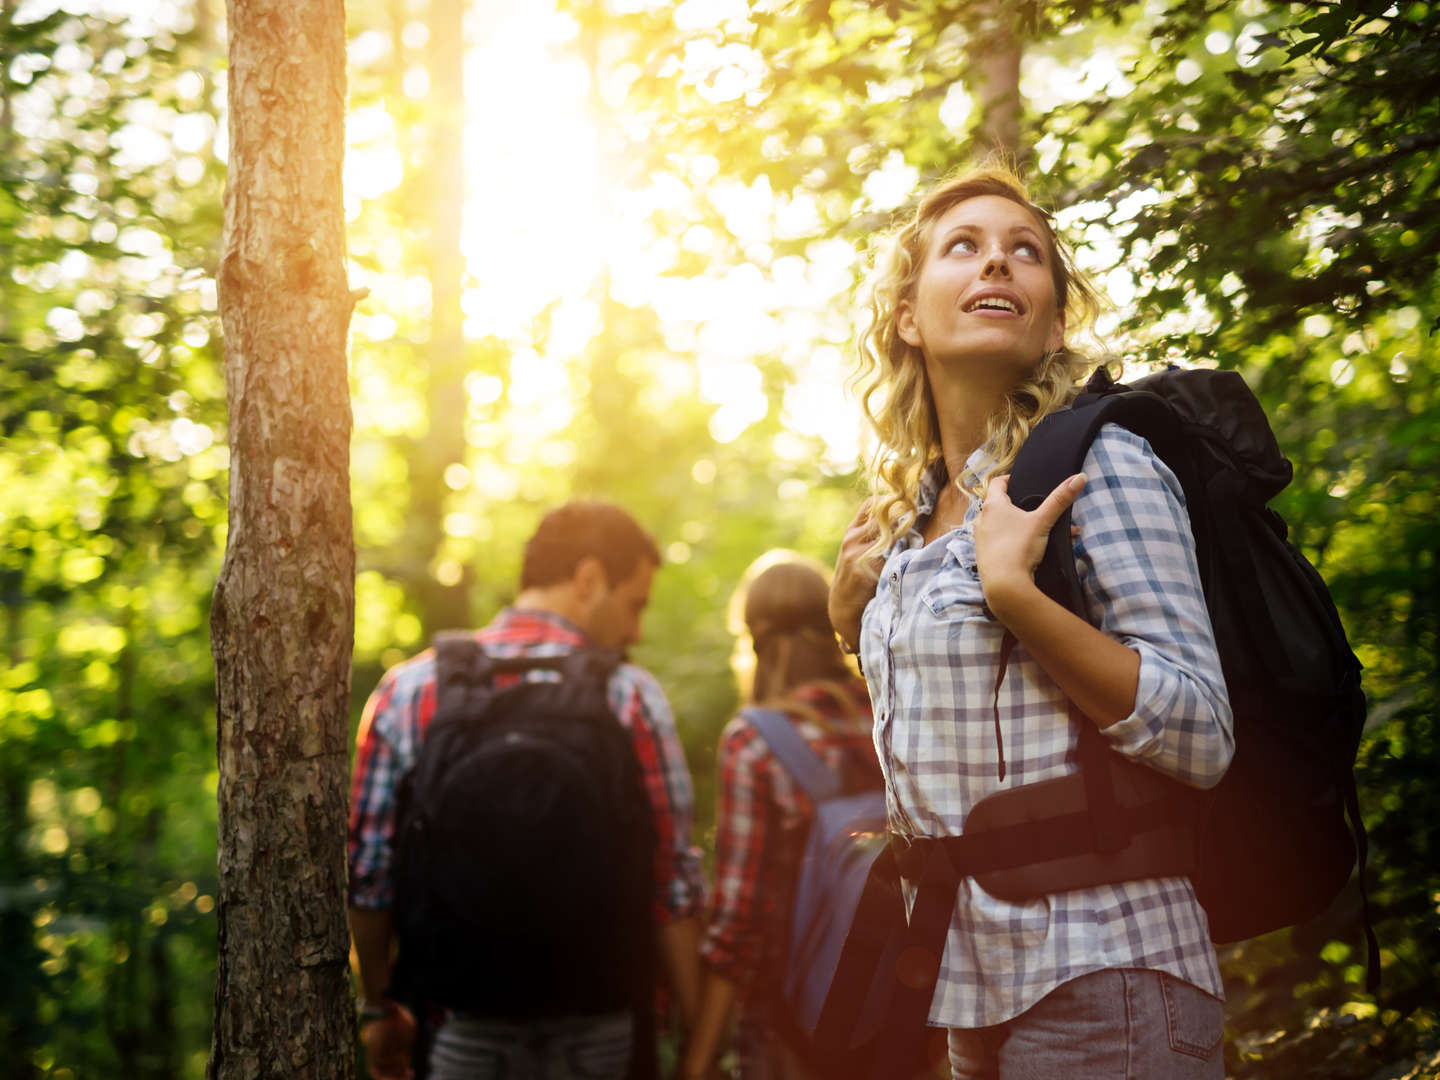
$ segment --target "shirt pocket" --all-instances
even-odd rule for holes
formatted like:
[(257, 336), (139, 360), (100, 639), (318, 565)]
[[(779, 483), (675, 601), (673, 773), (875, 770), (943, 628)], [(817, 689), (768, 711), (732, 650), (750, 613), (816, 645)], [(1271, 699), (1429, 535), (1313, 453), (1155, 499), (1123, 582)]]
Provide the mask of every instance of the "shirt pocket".
[(948, 621), (978, 617), (988, 617), (975, 559), (973, 534), (968, 526), (948, 537), (945, 553), (937, 569), (920, 593), (920, 599), (935, 617)]

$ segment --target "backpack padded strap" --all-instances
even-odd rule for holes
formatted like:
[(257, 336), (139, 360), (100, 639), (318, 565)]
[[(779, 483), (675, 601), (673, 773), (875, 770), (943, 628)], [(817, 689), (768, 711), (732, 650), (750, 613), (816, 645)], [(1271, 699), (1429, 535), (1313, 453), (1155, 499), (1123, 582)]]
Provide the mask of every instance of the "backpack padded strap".
[(459, 706), (465, 697), (488, 692), (495, 678), (504, 675), (516, 675), (540, 669), (558, 671), (564, 679), (591, 680), (603, 690), (612, 672), (624, 659), (619, 650), (586, 647), (551, 656), (494, 657), (487, 653), (470, 630), (450, 630), (437, 633), (433, 640), (436, 656), (437, 713), (448, 705)]
[(433, 639), (436, 656), (437, 715), (443, 710), (449, 712), (452, 705), (457, 705), (474, 690), (487, 688), (495, 675), (490, 660), (472, 632), (464, 629), (438, 632)]
[(1129, 842), (1133, 827), (1137, 832), (1141, 826), (1140, 822), (1121, 808), (1107, 762), (1107, 755), (1112, 752), (1106, 739), (1092, 721), (1071, 703), (1068, 708), (1071, 722), (1077, 726), (1078, 736), (1077, 754), (1084, 783), (1091, 827), (1088, 847), (1098, 853), (1109, 854), (1120, 850)]
[(817, 804), (840, 794), (842, 787), (840, 779), (812, 750), (786, 713), (780, 711), (750, 707), (742, 710), (741, 715), (761, 736), (784, 769), (813, 803)]
[[(1071, 407), (1053, 412), (1036, 425), (1018, 454), (1011, 471), (1008, 492), (1013, 502), (1022, 509), (1033, 510), (1065, 479), (1081, 471), (1090, 447), (1103, 424), (1116, 423), (1148, 440), (1157, 454), (1179, 473), (1180, 462), (1169, 446), (1181, 431), (1181, 421), (1169, 404), (1156, 394), (1130, 390), (1123, 394), (1083, 393)], [(1086, 617), (1070, 539), (1071, 513), (1067, 508), (1050, 532), (1045, 553), (1036, 571), (1036, 581), (1043, 591), (1081, 617)]]
[[(1170, 463), (1184, 483), (1183, 463), (1170, 451), (1181, 430), (1181, 419), (1163, 398), (1146, 390), (1111, 394), (1102, 389), (1081, 394), (1071, 407), (1049, 414), (1034, 428), (1015, 460), (1009, 483), (1009, 496), (1018, 507), (1033, 511), (1064, 479), (1081, 471), (1090, 448), (1104, 423), (1116, 423), (1148, 440), (1158, 456)], [(1079, 732), (1078, 752), (1090, 809), (1088, 834), (1076, 849), (1107, 854), (1123, 849), (1134, 829), (1135, 816), (1119, 807), (1105, 760), (1110, 748), (1096, 726), (1071, 704), (1069, 713)], [(1075, 561), (1071, 536), (1071, 514), (1068, 508), (1050, 531), (1044, 556), (1036, 569), (1035, 580), (1042, 591), (1080, 617), (1089, 621)]]

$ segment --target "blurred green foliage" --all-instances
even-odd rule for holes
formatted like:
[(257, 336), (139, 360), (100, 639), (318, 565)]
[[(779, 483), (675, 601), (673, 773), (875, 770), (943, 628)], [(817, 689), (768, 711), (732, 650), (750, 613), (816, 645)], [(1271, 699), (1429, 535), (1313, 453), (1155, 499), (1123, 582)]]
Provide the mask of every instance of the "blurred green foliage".
[(9, 4), (1, 31), (5, 128), (0, 163), (0, 259), (5, 275), (0, 313), (0, 584), (6, 612), (0, 682), (0, 967), (0, 1046), (9, 1076), (195, 1075), (205, 1059), (214, 955), (214, 723), (205, 611), (224, 525), (223, 387), (214, 339), (218, 326), (209, 271), (218, 230), (222, 171), (207, 148), (214, 130), (214, 48), (191, 18), (123, 21), (58, 13), (23, 23)]
[[(711, 247), (673, 245), (661, 284), (721, 283), (728, 271), (836, 282), (769, 312), (776, 325), (805, 328), (801, 347), (778, 333), (747, 350), (765, 412), (735, 426), (701, 386), (707, 315), (678, 317), (600, 274), (586, 295), (594, 328), (537, 400), (527, 380), (563, 332), (563, 304), (541, 311), (522, 334), (471, 337), (464, 360), (463, 462), (426, 459), (428, 306), (414, 288), (446, 239), (426, 232), (427, 94), (407, 77), (424, 64), (424, 4), (351, 0), (351, 116), (384, 106), (400, 178), (349, 207), (352, 280), (373, 290), (358, 309), (351, 358), (357, 410), (352, 465), (359, 564), (354, 692), (356, 710), (386, 667), (424, 645), (436, 581), (464, 581), (472, 622), (484, 622), (512, 596), (522, 545), (542, 512), (570, 494), (603, 495), (631, 507), (667, 552), (637, 655), (670, 692), (697, 784), (699, 842), (709, 848), (714, 741), (735, 703), (724, 607), (743, 568), (769, 546), (788, 545), (829, 561), (860, 492), (853, 463), (795, 418), (799, 403), (823, 390), (851, 326), (846, 291), (866, 239), (919, 184), (982, 153), (964, 79), (1000, 9), (1026, 46), (1022, 79), (1033, 180), (1117, 303), (1105, 337), (1129, 362), (1213, 362), (1240, 369), (1264, 399), (1297, 478), (1278, 503), (1300, 545), (1327, 576), (1367, 671), (1372, 717), (1359, 766), (1370, 847), (1370, 902), (1383, 948), (1383, 991), (1366, 995), (1355, 893), (1314, 923), (1225, 950), (1232, 1076), (1362, 1078), (1439, 1076), (1435, 970), (1440, 969), (1440, 776), (1436, 375), (1440, 6), (1433, 3), (1065, 0), (995, 6), (964, 0), (709, 5), (563, 0), (594, 87), (590, 107), (615, 184), (633, 190), (674, 181), (640, 223), (659, 240), (706, 228)], [(0, 588), (6, 611), (0, 682), (0, 1050), (10, 1076), (197, 1076), (204, 1071), (214, 964), (214, 707), (206, 621), (225, 530), (224, 400), (213, 278), (221, 222), (223, 59), (215, 4), (176, 0), (105, 17), (33, 3), (0, 7)], [(417, 478), (450, 465), (440, 521), (416, 519)], [(736, 209), (747, 197), (776, 208), (759, 228)], [(531, 421), (548, 402), (564, 407), (561, 423)]]

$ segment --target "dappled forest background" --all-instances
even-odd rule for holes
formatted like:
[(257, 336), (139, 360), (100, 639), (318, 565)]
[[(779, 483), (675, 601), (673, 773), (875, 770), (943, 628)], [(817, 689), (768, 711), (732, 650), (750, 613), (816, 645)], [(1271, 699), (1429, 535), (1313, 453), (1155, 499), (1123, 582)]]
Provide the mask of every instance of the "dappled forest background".
[[(1440, 1075), (1440, 742), (1440, 541), (1436, 331), (1440, 329), (1440, 4), (1406, 2), (858, 0), (536, 0), (351, 0), (347, 204), (351, 287), (369, 290), (352, 319), (353, 497), (358, 565), (353, 691), (356, 710), (383, 671), (446, 626), (485, 622), (512, 595), (521, 546), (543, 511), (573, 493), (623, 502), (660, 538), (666, 557), (637, 655), (670, 693), (697, 784), (699, 843), (709, 848), (714, 742), (736, 701), (724, 607), (741, 570), (761, 551), (782, 544), (830, 561), (861, 491), (862, 426), (845, 389), (854, 287), (869, 236), (929, 180), (1009, 139), (1115, 307), (1102, 322), (1103, 344), (1135, 369), (1164, 361), (1238, 368), (1264, 400), (1297, 478), (1276, 504), (1331, 586), (1365, 669), (1372, 716), (1358, 767), (1370, 840), (1369, 895), (1384, 962), (1382, 991), (1366, 994), (1355, 891), (1312, 924), (1225, 950), (1232, 1076), (1400, 1079)], [(205, 1072), (216, 958), (216, 718), (207, 619), (226, 534), (226, 410), (215, 279), (226, 163), (224, 10), (218, 0), (0, 0), (0, 589), (5, 605), (0, 691), (0, 1049), (7, 1077), (199, 1077)]]

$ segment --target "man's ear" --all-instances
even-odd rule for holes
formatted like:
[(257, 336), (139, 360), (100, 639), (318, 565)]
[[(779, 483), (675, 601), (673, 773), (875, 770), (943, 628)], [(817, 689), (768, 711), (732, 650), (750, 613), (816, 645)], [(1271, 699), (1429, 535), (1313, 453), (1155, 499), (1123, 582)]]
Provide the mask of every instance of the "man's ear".
[(899, 303), (896, 313), (896, 324), (897, 332), (902, 341), (914, 348), (921, 348), (922, 341), (914, 319), (913, 306), (909, 300), (904, 300)]
[(603, 564), (598, 557), (587, 555), (580, 559), (572, 576), (572, 582), (577, 600), (584, 606), (588, 606), (608, 588), (608, 581)]

